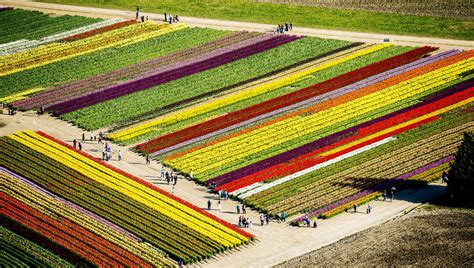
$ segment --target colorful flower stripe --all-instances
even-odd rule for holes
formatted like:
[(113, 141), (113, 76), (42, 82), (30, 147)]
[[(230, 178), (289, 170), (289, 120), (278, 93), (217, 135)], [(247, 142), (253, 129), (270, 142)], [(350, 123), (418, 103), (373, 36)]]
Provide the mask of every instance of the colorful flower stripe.
[[(126, 253), (125, 256), (132, 258), (140, 257), (150, 263), (165, 265), (172, 265), (161, 253), (158, 253), (137, 240), (133, 239), (129, 239), (129, 235), (117, 230), (115, 225), (105, 220), (90, 212), (84, 213), (86, 211), (82, 208), (61, 198), (55, 198), (50, 196), (51, 193), (41, 188), (22, 177), (7, 170), (5, 170), (6, 177), (7, 189), (16, 190), (12, 197), (24, 202), (34, 202), (36, 208), (46, 208), (51, 211), (69, 219), (103, 238), (108, 240), (133, 254)], [(142, 261), (135, 259), (139, 262), (143, 262)], [(140, 265), (148, 265), (144, 263)], [(98, 217), (102, 220), (97, 220)]]
[(123, 21), (115, 23), (111, 25), (103, 26), (96, 29), (95, 29), (69, 36), (63, 39), (65, 41), (74, 41), (80, 39), (86, 38), (97, 34), (116, 29), (126, 26), (131, 25), (136, 23), (136, 21), (134, 20), (125, 20), (127, 21)]
[[(195, 231), (199, 232), (217, 242), (229, 247), (241, 243), (242, 236), (237, 234), (206, 217), (172, 199), (158, 195), (154, 191), (125, 177), (115, 173), (110, 173), (110, 170), (81, 155), (70, 152), (63, 147), (41, 136), (31, 132), (24, 132), (11, 135), (9, 137), (43, 154), (50, 155), (70, 168), (90, 177), (90, 178), (135, 200), (171, 218)], [(155, 193), (154, 197), (151, 193)]]
[[(2, 241), (0, 243), (3, 245), (7, 244), (10, 249), (13, 247), (16, 254), (20, 254), (24, 256), (31, 256), (33, 260), (28, 260), (32, 266), (37, 267), (43, 265), (47, 265), (54, 268), (74, 268), (75, 266), (55, 254), (47, 249), (12, 231), (8, 229), (4, 226), (0, 226), (0, 236)], [(6, 253), (10, 253), (7, 248), (3, 247), (2, 248)]]
[[(226, 37), (223, 41), (227, 42), (211, 43), (206, 47), (191, 53), (188, 51), (182, 51), (185, 53), (173, 53), (173, 55), (178, 57), (171, 57), (168, 55), (161, 57), (161, 60), (153, 59), (144, 63), (139, 63), (132, 66), (128, 66), (112, 72), (100, 75), (100, 79), (96, 76), (86, 80), (85, 83), (79, 84), (79, 87), (73, 87), (66, 85), (61, 86), (63, 90), (56, 90), (47, 95), (48, 99), (53, 99), (47, 103), (46, 107), (50, 107), (54, 105), (59, 105), (63, 102), (90, 95), (90, 94), (97, 93), (119, 86), (127, 85), (141, 79), (146, 79), (153, 75), (154, 76), (164, 75), (170, 71), (175, 70), (202, 61), (222, 55), (231, 51), (244, 48), (244, 47), (271, 39), (271, 35), (256, 35), (252, 33), (244, 33), (231, 40), (235, 41), (229, 44)], [(72, 85), (78, 85), (74, 81)]]
[(2, 57), (2, 63), (0, 66), (0, 76), (3, 76), (34, 68), (55, 62), (71, 58), (116, 46), (123, 46), (136, 43), (176, 30), (184, 28), (186, 26), (180, 26), (172, 27), (155, 25), (151, 23), (142, 23), (121, 28), (69, 43), (54, 43), (16, 54)]
[(76, 252), (80, 255), (93, 263), (100, 266), (108, 264), (116, 266), (131, 265), (115, 254), (111, 251), (107, 250), (106, 246), (114, 248), (104, 241), (91, 239), (88, 235), (86, 231), (78, 226), (71, 226), (67, 220), (63, 218), (57, 221), (50, 217), (40, 213), (30, 208), (21, 202), (13, 198), (2, 192), (0, 195), (0, 201), (2, 204), (0, 210), (3, 215), (51, 239), (64, 247)]
[[(422, 125), (438, 119), (436, 116), (421, 118), (401, 125), (394, 128), (378, 132), (368, 137), (359, 139), (354, 143), (338, 147), (335, 145), (329, 146), (305, 155), (306, 159), (296, 160), (286, 163), (287, 168), (273, 168), (271, 179), (279, 179), (270, 183), (257, 187), (250, 185), (251, 192), (246, 192), (245, 186), (258, 181), (263, 181), (262, 177), (251, 176), (235, 181), (223, 186), (230, 189), (234, 195), (240, 195), (239, 197), (244, 198), (299, 177), (315, 170), (319, 169), (360, 153), (363, 148), (375, 148), (379, 143), (383, 144), (394, 139), (392, 136), (394, 136)], [(327, 152), (323, 154), (316, 155), (316, 153), (327, 150), (332, 147), (337, 147), (337, 151)], [(283, 176), (288, 176), (283, 178), (278, 178)], [(290, 175), (288, 175), (294, 173), (296, 174)]]
[(292, 222), (302, 222), (306, 217), (311, 218), (317, 217), (322, 214), (329, 216), (335, 213), (331, 211), (342, 206), (343, 205), (348, 203), (352, 203), (356, 200), (371, 193), (378, 192), (400, 180), (405, 180), (415, 175), (436, 167), (445, 163), (452, 161), (454, 158), (454, 156), (450, 155), (436, 161), (432, 163), (407, 173), (394, 179), (385, 181), (376, 185), (373, 187), (365, 190), (355, 195), (351, 196), (327, 206), (311, 212), (305, 215), (293, 220)]
[[(166, 162), (182, 170), (195, 169), (196, 175), (200, 172), (204, 172), (218, 166), (251, 154), (284, 142), (289, 139), (293, 139), (295, 135), (301, 136), (335, 123), (331, 118), (338, 118), (339, 122), (365, 112), (377, 109), (423, 92), (455, 78), (457, 74), (464, 72), (470, 68), (469, 63), (473, 60), (469, 58), (453, 64), (414, 78), (403, 83), (387, 87), (385, 81), (374, 87), (369, 87), (350, 94), (351, 98), (344, 96), (304, 110), (297, 113), (310, 112), (314, 113), (303, 117), (295, 117), (295, 113), (271, 121), (264, 124), (265, 126), (237, 137), (228, 139), (220, 143), (188, 154), (184, 157), (179, 158)], [(219, 148), (219, 161), (215, 157), (215, 148)], [(349, 111), (353, 112), (340, 115), (341, 111)], [(240, 146), (245, 142), (248, 146)], [(226, 154), (232, 150), (232, 155)], [(294, 133), (288, 130), (299, 131)], [(280, 137), (276, 139), (272, 137)]]
[(49, 107), (50, 110), (54, 110), (54, 115), (59, 115), (111, 99), (130, 94), (134, 92), (146, 89), (150, 87), (171, 81), (183, 77), (223, 65), (264, 51), (299, 39), (299, 37), (291, 36), (278, 36), (268, 40), (233, 51), (202, 61), (165, 72), (161, 74), (154, 74), (148, 77), (136, 80), (132, 82), (106, 89), (102, 91), (68, 101)]
[(131, 239), (136, 241), (140, 241), (141, 239), (135, 235), (107, 220), (79, 206), (62, 198), (57, 196), (49, 191), (35, 184), (23, 177), (5, 168), (0, 167), (0, 173), (5, 174), (10, 177), (16, 179), (29, 187), (33, 190), (47, 196), (53, 198), (68, 207), (70, 207), (87, 216), (111, 228), (125, 236)]
[(106, 87), (137, 76), (145, 70), (157, 69), (160, 67), (173, 62), (193, 57), (215, 49), (221, 47), (250, 38), (257, 35), (255, 33), (237, 32), (209, 42), (199, 46), (189, 48), (159, 57), (135, 64), (129, 65), (122, 68), (83, 79), (51, 87), (48, 93), (40, 94), (26, 100), (17, 102), (12, 105), (27, 110), (43, 105), (48, 106), (78, 95), (78, 93), (85, 93), (98, 88)]
[(181, 110), (177, 113), (140, 125), (134, 128), (111, 135), (111, 138), (121, 141), (127, 139), (133, 138), (153, 130), (157, 125), (165, 124), (178, 121), (183, 120), (218, 109), (225, 106), (250, 98), (287, 85), (293, 84), (309, 74), (314, 73), (362, 56), (386, 47), (388, 45), (380, 45), (378, 46), (373, 46), (345, 56), (344, 57), (336, 58), (302, 70), (298, 72), (276, 80), (272, 80), (225, 96), (207, 103)]
[(255, 237), (251, 234), (242, 230), (227, 222), (222, 220), (214, 215), (205, 211), (194, 205), (159, 188), (150, 183), (143, 180), (135, 176), (108, 164), (93, 157), (47, 134), (38, 130), (37, 134), (38, 134), (74, 151), (79, 154), (93, 161), (126, 177), (163, 195), (167, 197), (183, 204), (200, 213), (205, 216), (210, 218), (229, 228), (247, 238), (252, 238)]
[(424, 47), (403, 54), (365, 67), (348, 73), (326, 81), (292, 93), (287, 94), (238, 111), (234, 112), (228, 114), (209, 121), (204, 124), (200, 124), (153, 140), (139, 145), (137, 149), (147, 153), (152, 153), (187, 140), (212, 132), (218, 129), (232, 125), (272, 111), (307, 99), (318, 95), (358, 81), (376, 74), (418, 59), (422, 55), (435, 49), (428, 47)]
[[(450, 129), (453, 122), (452, 114), (449, 122), (443, 118), (429, 124), (429, 128), (415, 129), (410, 133), (399, 135), (397, 140), (379, 149), (374, 149), (376, 153), (366, 154), (354, 161), (348, 161), (340, 164), (344, 167), (333, 166), (326, 168), (324, 172), (318, 172), (294, 181), (289, 182), (260, 193), (249, 198), (248, 202), (258, 202), (252, 204), (260, 206), (264, 204), (265, 208), (272, 211), (279, 211), (286, 210), (290, 213), (295, 213), (305, 209), (319, 208), (332, 202), (354, 194), (377, 183), (382, 179), (400, 176), (409, 171), (430, 163), (455, 152), (462, 136), (458, 133), (472, 129), (472, 123), (466, 123), (467, 116), (454, 124), (463, 124)], [(304, 196), (311, 196), (311, 199), (301, 202)], [(361, 186), (355, 178), (360, 178), (360, 182), (368, 182)], [(339, 170), (334, 173), (330, 172), (333, 169)], [(442, 129), (435, 129), (441, 125)], [(448, 124), (448, 130), (444, 125)], [(325, 190), (331, 187), (331, 191)]]
[[(341, 139), (340, 137), (343, 137), (357, 132), (358, 126), (362, 127), (379, 121), (379, 119), (375, 119), (361, 125), (348, 129), (294, 149), (261, 161), (256, 163), (217, 177), (208, 181), (208, 183), (215, 183), (218, 185), (224, 184), (260, 171), (289, 160), (324, 145), (324, 146)], [(391, 77), (391, 75), (399, 74), (403, 71), (411, 70), (419, 66), (423, 66), (430, 63), (458, 53), (458, 51), (445, 52), (438, 56), (428, 57), (415, 62), (408, 65), (399, 67), (393, 70), (395, 72), (389, 71), (376, 75), (380, 77), (373, 77), (360, 81), (360, 86), (362, 86), (371, 82), (379, 82), (378, 78), (382, 79)], [(356, 89), (360, 88), (357, 82), (357, 83), (334, 91), (337, 95), (351, 92)], [(383, 117), (386, 118), (399, 114), (396, 112)], [(453, 90), (460, 90), (464, 89), (461, 84), (460, 86)], [(420, 106), (428, 102), (424, 101), (416, 106)], [(312, 103), (318, 99), (314, 98), (310, 99)], [(293, 108), (291, 105), (289, 108)], [(295, 108), (300, 106), (294, 106)], [(406, 109), (412, 109), (411, 107)]]
[(3, 98), (0, 98), (0, 103), (10, 103), (23, 99), (27, 98), (27, 94), (28, 95), (40, 92), (44, 90), (44, 88), (38, 87), (36, 88), (34, 88), (23, 91), (20, 92)]
[(59, 33), (52, 35), (36, 40), (20, 40), (12, 42), (5, 44), (0, 47), (0, 55), (2, 56), (10, 54), (18, 53), (38, 46), (53, 42), (62, 40), (66, 37), (89, 31), (95, 29), (125, 21), (126, 20), (117, 18), (115, 19), (111, 19), (105, 20), (85, 26), (81, 27), (68, 31)]
[[(221, 245), (165, 216), (134, 201), (128, 197), (117, 192), (83, 175), (72, 170), (50, 158), (10, 139), (3, 137), (1, 141), (4, 151), (8, 152), (8, 156), (0, 155), (3, 164), (25, 176), (31, 178), (34, 182), (55, 192), (107, 219), (112, 221), (143, 238), (154, 250), (163, 250), (177, 260), (181, 260), (187, 263), (215, 253), (225, 248)], [(26, 161), (27, 167), (17, 161)], [(36, 172), (28, 171), (29, 167)], [(59, 182), (58, 177), (62, 178)]]
[[(312, 103), (316, 103), (343, 95), (352, 92), (356, 90), (376, 83), (420, 66), (422, 66), (458, 53), (460, 52), (453, 50), (451, 51), (447, 51), (435, 56), (422, 59), (411, 64), (402, 66), (396, 68), (362, 80), (358, 82), (345, 87), (334, 90), (288, 106), (274, 110), (268, 113), (260, 115), (239, 123), (226, 127), (214, 132), (207, 134), (198, 137), (169, 147), (155, 152), (150, 155), (155, 156), (169, 151), (175, 150), (181, 147), (210, 138), (214, 136), (222, 134), (234, 129), (239, 128), (251, 123), (256, 122), (283, 112), (290, 111), (299, 107)], [(178, 153), (168, 158), (169, 160), (183, 154)]]
[[(216, 95), (229, 90), (236, 90), (271, 80), (278, 76), (287, 75), (288, 72), (292, 72), (300, 69), (304, 69), (304, 66), (310, 64), (316, 64), (323, 60), (338, 56), (342, 56), (352, 50), (362, 46), (364, 43), (355, 42), (357, 43), (352, 43), (346, 46), (340, 47), (328, 52), (320, 54), (292, 64), (279, 69), (275, 70), (229, 85), (210, 91), (179, 101), (166, 105), (155, 110), (146, 113), (140, 116), (137, 120), (147, 117), (155, 115), (163, 110), (169, 110), (199, 100)], [(127, 136), (128, 130), (134, 129), (132, 127), (112, 133), (111, 135), (122, 133)], [(131, 131), (134, 136), (140, 136), (150, 131), (147, 129), (145, 130), (140, 130), (138, 134)], [(131, 138), (124, 139), (122, 134), (120, 140), (125, 141), (131, 139)], [(166, 115), (169, 116), (176, 114), (176, 112), (172, 112)], [(133, 122), (136, 119), (132, 119)]]

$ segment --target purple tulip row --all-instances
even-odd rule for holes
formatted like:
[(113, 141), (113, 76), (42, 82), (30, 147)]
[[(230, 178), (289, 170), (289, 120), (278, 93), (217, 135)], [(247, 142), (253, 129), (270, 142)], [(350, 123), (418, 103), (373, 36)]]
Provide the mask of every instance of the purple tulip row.
[[(193, 143), (228, 131), (282, 112), (306, 105), (313, 104), (328, 100), (354, 91), (409, 71), (449, 57), (458, 54), (459, 50), (450, 50), (414, 62), (379, 74), (350, 85), (312, 98), (290, 106), (285, 107), (240, 123), (226, 128), (174, 146), (169, 149), (175, 149), (185, 145)], [(336, 142), (348, 136), (355, 134), (359, 129), (386, 119), (428, 103), (429, 102), (425, 101), (416, 105), (387, 115), (353, 127), (296, 148), (245, 167), (239, 169), (219, 176), (208, 181), (208, 183), (215, 183), (219, 186), (233, 181), (278, 164), (289, 161), (294, 158)], [(462, 84), (443, 92), (444, 95), (460, 91), (466, 85)], [(430, 102), (442, 98), (441, 95), (430, 100)], [(159, 152), (163, 153), (167, 148)]]
[(81, 96), (86, 95), (95, 90), (99, 90), (104, 88), (123, 83), (128, 80), (144, 76), (143, 73), (148, 72), (158, 72), (163, 66), (190, 59), (199, 55), (212, 52), (219, 48), (228, 47), (234, 44), (263, 35), (263, 34), (243, 32), (239, 32), (211, 41), (199, 46), (189, 48), (146, 61), (131, 65), (112, 71), (89, 77), (85, 79), (77, 80), (61, 85), (55, 86), (33, 97), (13, 103), (13, 106), (21, 108), (26, 110), (41, 106), (50, 106), (66, 100)]
[(243, 48), (237, 49), (221, 55), (204, 60), (185, 66), (167, 71), (163, 73), (155, 74), (148, 77), (138, 79), (128, 83), (120, 85), (97, 92), (71, 100), (51, 106), (47, 110), (53, 110), (55, 115), (59, 115), (74, 111), (78, 109), (126, 95), (177, 79), (213, 68), (247, 57), (298, 39), (301, 37), (283, 35), (285, 36), (275, 36), (271, 38)]
[(328, 211), (332, 210), (345, 204), (349, 203), (362, 197), (375, 192), (380, 191), (392, 185), (397, 182), (405, 180), (415, 175), (423, 172), (438, 166), (445, 163), (452, 161), (456, 157), (449, 155), (434, 162), (422, 167), (402, 175), (396, 178), (384, 181), (376, 184), (367, 189), (356, 194), (345, 198), (336, 202), (313, 211), (293, 220), (292, 222), (303, 222), (305, 218), (312, 218), (317, 216)]
[(141, 241), (141, 239), (135, 235), (129, 232), (109, 221), (85, 209), (54, 194), (39, 186), (27, 179), (3, 167), (0, 167), (0, 172), (3, 172), (27, 185), (36, 191), (49, 197), (53, 198), (63, 204), (70, 207), (107, 226), (122, 234), (127, 237), (136, 241)]

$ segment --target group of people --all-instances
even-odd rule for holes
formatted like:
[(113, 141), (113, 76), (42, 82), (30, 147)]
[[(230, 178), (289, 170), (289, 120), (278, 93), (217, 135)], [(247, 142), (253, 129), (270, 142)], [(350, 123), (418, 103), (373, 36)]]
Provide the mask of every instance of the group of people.
[(166, 168), (162, 167), (161, 170), (160, 174), (160, 178), (164, 179), (166, 180), (168, 185), (169, 185), (172, 181), (174, 186), (175, 185), (177, 184), (178, 176), (176, 173), (170, 172), (164, 169)]
[[(311, 221), (308, 216), (304, 216), (306, 217), (303, 220), (303, 225), (306, 227), (311, 227)], [(313, 228), (317, 228), (317, 225), (316, 218), (313, 222)]]
[(282, 33), (286, 32), (291, 31), (293, 26), (292, 22), (288, 23), (289, 22), (285, 22), (285, 24), (278, 24), (276, 29), (276, 33)]
[(240, 227), (249, 228), (253, 226), (252, 221), (247, 217), (246, 219), (243, 215), (239, 216), (238, 225)]
[(146, 20), (148, 21), (148, 16), (140, 16), (140, 15), (139, 6), (137, 6), (136, 9), (136, 20), (140, 19), (138, 18), (140, 17), (142, 23), (143, 22)]
[(171, 14), (164, 13), (164, 20), (165, 22), (169, 22), (169, 24), (172, 24), (174, 22), (179, 22), (179, 18), (178, 15), (174, 15), (174, 16)]
[(237, 203), (236, 210), (237, 210), (237, 214), (240, 214), (242, 210), (243, 215), (244, 214), (246, 214), (246, 209), (245, 204), (242, 204), (241, 206), (240, 202), (238, 205)]

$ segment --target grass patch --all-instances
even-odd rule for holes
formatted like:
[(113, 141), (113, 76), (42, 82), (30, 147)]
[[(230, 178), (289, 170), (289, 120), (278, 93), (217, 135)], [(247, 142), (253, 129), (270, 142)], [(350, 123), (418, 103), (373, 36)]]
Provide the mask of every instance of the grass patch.
[(161, 13), (166, 12), (174, 14), (198, 17), (274, 24), (288, 22), (293, 22), (294, 25), (307, 27), (329, 29), (353, 31), (437, 37), (468, 40), (474, 40), (474, 20), (453, 19), (427, 16), (404, 15), (393, 13), (353, 10), (346, 10), (334, 9), (311, 6), (304, 6), (280, 4), (258, 3), (249, 0), (231, 1), (227, 0), (223, 1), (212, 0), (202, 1), (168, 0), (159, 1), (145, 0), (132, 1), (128, 0), (38, 0), (42, 2), (47, 2), (86, 6), (110, 8), (134, 11), (138, 4), (143, 12)]

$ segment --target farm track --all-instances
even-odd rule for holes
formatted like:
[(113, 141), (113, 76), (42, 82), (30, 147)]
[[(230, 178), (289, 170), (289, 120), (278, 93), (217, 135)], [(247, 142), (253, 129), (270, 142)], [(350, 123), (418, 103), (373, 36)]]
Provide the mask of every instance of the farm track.
[[(397, 35), (391, 35), (367, 33), (319, 29), (299, 27), (294, 27), (291, 34), (314, 36), (325, 38), (340, 39), (355, 42), (363, 42), (382, 43), (384, 38), (389, 38), (394, 45), (414, 46), (430, 45), (440, 47), (440, 49), (446, 49), (457, 48), (465, 50), (470, 49), (474, 49), (474, 41), (457, 40), (436, 38), (421, 37)], [(15, 7), (33, 10), (38, 10), (58, 14), (66, 14), (106, 18), (116, 17), (131, 18), (135, 18), (135, 12), (131, 11), (116, 10), (100, 8), (83, 7), (57, 4), (32, 2), (31, 0), (0, 0), (0, 4)], [(197, 18), (191, 17), (179, 17), (181, 21), (191, 26), (204, 27), (225, 30), (243, 30), (265, 32), (273, 31), (274, 25), (210, 19)], [(152, 20), (162, 21), (162, 14), (144, 13), (141, 15), (146, 15)]]

